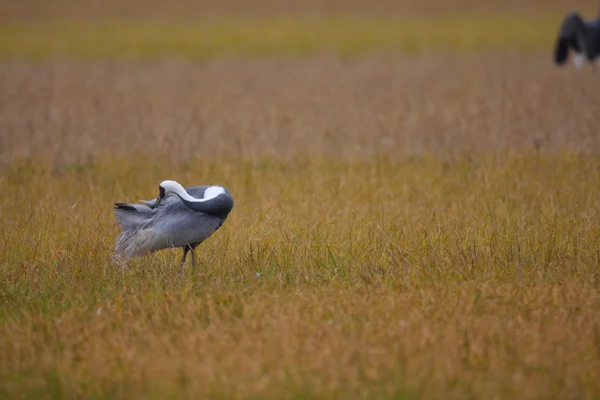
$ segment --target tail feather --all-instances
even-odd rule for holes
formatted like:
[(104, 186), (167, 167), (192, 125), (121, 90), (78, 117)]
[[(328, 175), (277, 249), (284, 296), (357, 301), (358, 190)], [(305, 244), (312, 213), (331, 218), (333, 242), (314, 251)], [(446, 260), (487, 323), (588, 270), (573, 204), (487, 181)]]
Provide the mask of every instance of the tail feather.
[(121, 260), (126, 260), (136, 256), (140, 256), (146, 253), (145, 247), (147, 247), (145, 242), (148, 240), (143, 232), (147, 231), (146, 227), (148, 221), (153, 217), (153, 210), (145, 205), (121, 203), (115, 203), (115, 214), (119, 223), (122, 227), (122, 231), (117, 238), (115, 248), (115, 258)]
[(135, 211), (123, 210), (124, 209), (115, 210), (115, 212), (118, 222), (122, 227), (124, 231), (131, 230), (141, 226), (148, 220), (147, 216), (146, 216)]
[(119, 202), (115, 203), (114, 202), (116, 209), (125, 210), (136, 211), (136, 207), (135, 209), (134, 205), (125, 203), (117, 203)]
[(123, 232), (118, 236), (115, 247), (115, 258), (123, 260), (128, 260), (134, 257), (140, 257), (158, 250), (166, 248), (171, 246), (166, 236), (157, 232), (151, 228), (143, 228), (124, 232)]
[(115, 213), (119, 223), (125, 231), (126, 230), (138, 228), (153, 216), (153, 209), (143, 205), (122, 203), (115, 203)]

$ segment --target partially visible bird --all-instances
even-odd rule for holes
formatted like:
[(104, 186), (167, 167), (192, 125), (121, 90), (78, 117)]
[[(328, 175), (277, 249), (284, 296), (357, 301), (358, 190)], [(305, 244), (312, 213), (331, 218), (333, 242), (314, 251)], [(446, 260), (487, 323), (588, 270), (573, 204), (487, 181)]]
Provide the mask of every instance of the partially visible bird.
[(554, 56), (554, 60), (557, 65), (563, 65), (567, 60), (569, 55), (569, 51), (573, 50), (575, 54), (575, 65), (579, 70), (585, 61), (592, 63), (600, 56), (600, 15), (592, 20), (584, 20), (577, 11), (571, 11), (565, 18), (561, 25), (559, 35), (555, 45)]
[(226, 188), (219, 186), (198, 186), (185, 188), (176, 181), (166, 180), (159, 184), (159, 196), (155, 199), (147, 201), (142, 200), (143, 204), (115, 203), (115, 213), (122, 230), (117, 239), (115, 250), (115, 258), (122, 262), (167, 248), (183, 248), (183, 255), (181, 260), (180, 269), (184, 266), (187, 254), (191, 251), (192, 265), (196, 269), (195, 248), (221, 227), (235, 204), (231, 194)]

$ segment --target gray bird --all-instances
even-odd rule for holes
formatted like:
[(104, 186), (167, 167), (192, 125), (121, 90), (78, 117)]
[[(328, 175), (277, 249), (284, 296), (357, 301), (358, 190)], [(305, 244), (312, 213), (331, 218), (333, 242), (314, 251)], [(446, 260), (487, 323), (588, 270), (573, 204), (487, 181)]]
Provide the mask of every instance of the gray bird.
[(234, 199), (226, 188), (219, 186), (197, 186), (184, 189), (178, 182), (166, 180), (159, 184), (159, 196), (155, 199), (147, 201), (142, 200), (143, 204), (115, 203), (115, 213), (122, 230), (116, 241), (115, 258), (120, 261), (127, 261), (134, 257), (140, 257), (167, 248), (184, 248), (180, 266), (181, 270), (185, 263), (187, 253), (191, 251), (192, 265), (196, 269), (195, 248), (221, 227), (234, 205)]
[(569, 55), (569, 51), (573, 50), (575, 54), (575, 64), (577, 68), (580, 68), (586, 60), (592, 64), (600, 54), (600, 16), (592, 20), (584, 20), (577, 11), (571, 11), (563, 21), (561, 25), (559, 35), (556, 42), (554, 53), (554, 60), (557, 65), (563, 65), (567, 60)]

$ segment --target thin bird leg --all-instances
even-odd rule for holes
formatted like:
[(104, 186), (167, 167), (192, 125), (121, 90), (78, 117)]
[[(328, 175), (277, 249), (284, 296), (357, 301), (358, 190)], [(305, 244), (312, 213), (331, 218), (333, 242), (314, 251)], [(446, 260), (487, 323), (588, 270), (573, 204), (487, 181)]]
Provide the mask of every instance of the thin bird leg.
[(194, 247), (192, 248), (191, 249), (191, 254), (192, 266), (194, 270), (195, 273), (197, 270), (196, 262), (195, 247)]
[(183, 269), (185, 264), (187, 254), (190, 249), (190, 247), (188, 246), (184, 246), (183, 250), (183, 254), (180, 265), (180, 272), (183, 273)]

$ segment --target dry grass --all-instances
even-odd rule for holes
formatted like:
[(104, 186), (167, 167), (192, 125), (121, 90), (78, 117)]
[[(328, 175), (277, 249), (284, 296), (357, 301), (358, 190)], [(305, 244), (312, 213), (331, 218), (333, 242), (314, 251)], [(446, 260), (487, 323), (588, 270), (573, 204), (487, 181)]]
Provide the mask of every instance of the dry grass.
[[(520, 49), (506, 23), (501, 27), (476, 26), (473, 37), (491, 31), (472, 47), (479, 54), (450, 54), (467, 34), (457, 28), (445, 53), (408, 58), (393, 54), (343, 59), (332, 55), (301, 59), (213, 60), (193, 62), (174, 57), (151, 61), (3, 61), (0, 73), (0, 398), (203, 398), (276, 399), (335, 398), (427, 398), (588, 399), (600, 397), (600, 260), (599, 235), (600, 164), (597, 125), (599, 75), (591, 70), (559, 69), (550, 64), (551, 39), (531, 28), (523, 40), (539, 51), (528, 55), (491, 52), (501, 46)], [(116, 270), (109, 260), (117, 231), (111, 203), (152, 198), (162, 179), (175, 179), (186, 185), (220, 183), (231, 189), (237, 204), (221, 230), (199, 248), (199, 271), (176, 274), (179, 252), (167, 251), (135, 261), (130, 270)], [(229, 16), (234, 15), (359, 13), (414, 14), (514, 11), (520, 8), (558, 16), (565, 4), (556, 1), (508, 2), (383, 1), (376, 4), (362, 0), (291, 3), (287, 1), (168, 3), (150, 2), (106, 3), (100, 8), (91, 3), (29, 0), (0, 5), (2, 20), (66, 17)], [(20, 39), (0, 37), (6, 55), (7, 43), (33, 37), (31, 49), (54, 42), (69, 29), (40, 38), (20, 30)], [(416, 37), (416, 49), (437, 49), (444, 29)], [(301, 26), (271, 48), (275, 56), (291, 46)], [(108, 56), (97, 39), (80, 47), (98, 57)], [(222, 39), (210, 57), (237, 44)], [(337, 36), (323, 26), (310, 34)], [(389, 29), (380, 39), (394, 32), (404, 41), (406, 31)], [(358, 21), (340, 18), (347, 32)], [(283, 27), (275, 26), (269, 38), (277, 38)], [(588, 2), (577, 7), (593, 9), (595, 4)]]
[[(59, 171), (26, 169), (2, 175), (4, 220), (2, 227), (2, 304), (0, 316), (1, 388), (4, 398), (46, 393), (53, 397), (137, 397), (318, 398), (488, 398), (593, 398), (600, 392), (596, 377), (600, 369), (600, 309), (597, 231), (600, 164), (594, 157), (520, 155), (479, 161), (393, 160), (374, 158), (363, 163), (303, 160), (289, 163), (273, 162), (197, 161), (189, 166), (104, 162), (95, 167)], [(222, 230), (201, 247), (199, 274), (180, 279), (176, 273), (178, 253), (168, 252), (137, 261), (131, 271), (121, 272), (110, 265), (110, 253), (116, 232), (110, 207), (111, 201), (151, 197), (155, 183), (166, 177), (176, 177), (185, 183), (223, 182), (236, 194), (237, 206)]]
[(307, 0), (300, 2), (292, 0), (255, 0), (251, 1), (233, 0), (177, 0), (169, 2), (154, 0), (115, 0), (93, 1), (67, 0), (5, 0), (0, 5), (0, 20), (30, 20), (74, 18), (78, 19), (105, 18), (161, 18), (192, 19), (219, 16), (231, 16), (330, 15), (397, 15), (401, 16), (414, 15), (426, 15), (450, 13), (494, 13), (528, 14), (537, 15), (547, 13), (564, 13), (566, 8), (577, 8), (592, 15), (597, 12), (598, 4), (595, 0), (580, 0), (568, 4), (563, 0), (531, 0), (526, 2), (517, 0), (494, 1), (490, 0), (376, 0)]
[(34, 159), (59, 166), (64, 164), (91, 165), (109, 156), (127, 157), (133, 154), (154, 161), (156, 155), (175, 163), (194, 162), (199, 158), (219, 160), (224, 157), (253, 160), (266, 156), (289, 161), (300, 154), (348, 160), (383, 155), (398, 159), (431, 153), (441, 156), (473, 155), (505, 151), (538, 150), (557, 152), (567, 150), (597, 153), (600, 149), (596, 118), (598, 103), (596, 88), (600, 77), (589, 68), (576, 72), (572, 66), (561, 70), (550, 63), (550, 54), (527, 56), (489, 53), (484, 55), (448, 55), (407, 58), (381, 56), (351, 60), (329, 59), (278, 61), (215, 61), (200, 63), (178, 61), (81, 63), (69, 62), (49, 62), (39, 65), (16, 62), (0, 65), (0, 76), (4, 90), (0, 99), (0, 164), (5, 166)]
[(425, 288), (294, 288), (269, 292), (261, 283), (247, 284), (241, 293), (227, 289), (210, 293), (189, 283), (181, 288), (168, 287), (140, 295), (139, 289), (86, 308), (74, 308), (53, 319), (29, 314), (8, 331), (5, 327), (0, 343), (5, 354), (3, 364), (12, 367), (3, 373), (3, 393), (55, 397), (153, 398), (177, 397), (192, 398), (397, 398), (596, 398), (600, 389), (598, 384), (600, 335), (598, 324), (598, 292), (594, 287), (568, 282), (558, 285), (473, 282), (458, 284), (438, 283)]
[[(384, 56), (352, 61), (329, 60), (192, 63), (179, 61), (96, 63), (4, 63), (0, 115), (1, 183), (0, 267), (0, 392), (2, 397), (219, 398), (590, 398), (600, 395), (600, 320), (598, 222), (600, 169), (595, 113), (599, 104), (588, 84), (594, 73), (553, 69), (546, 57), (505, 55), (456, 57), (447, 55), (405, 59)], [(226, 185), (236, 197), (236, 207), (222, 229), (201, 248), (198, 273), (179, 278), (175, 271), (179, 253), (168, 251), (136, 261), (130, 271), (118, 271), (109, 263), (116, 232), (111, 202), (154, 197), (157, 183), (167, 177), (189, 185), (216, 182)]]

